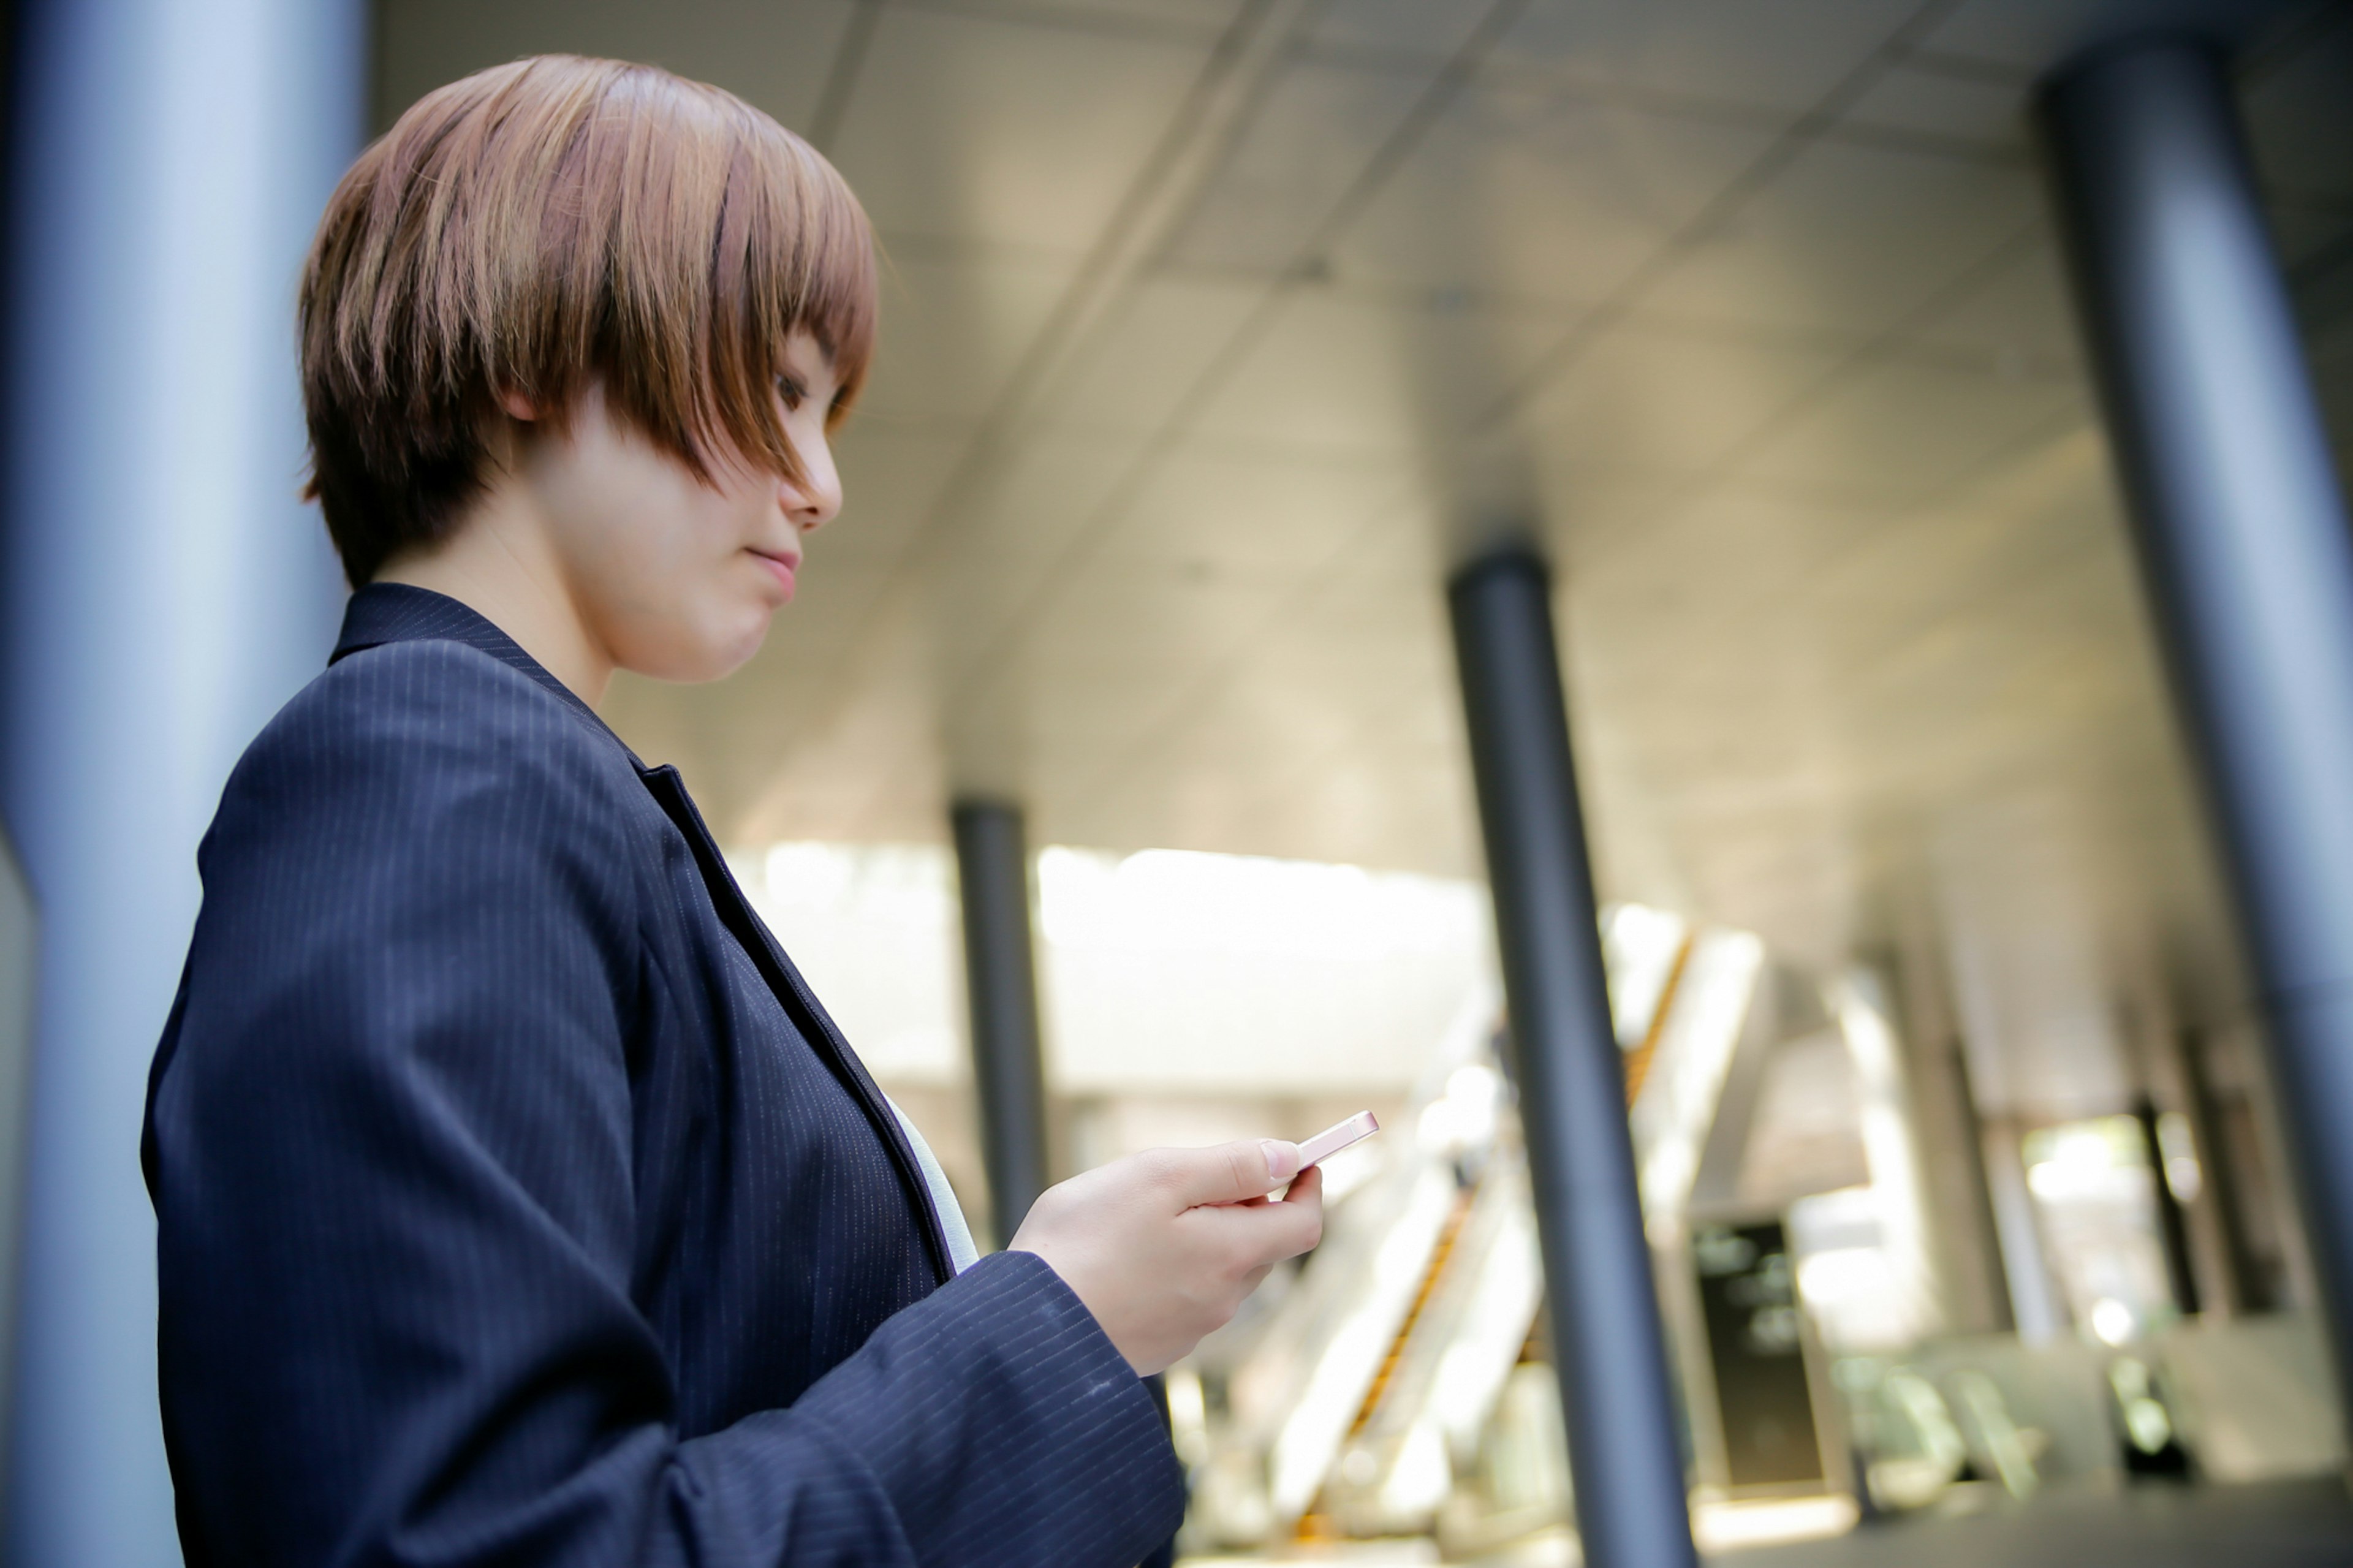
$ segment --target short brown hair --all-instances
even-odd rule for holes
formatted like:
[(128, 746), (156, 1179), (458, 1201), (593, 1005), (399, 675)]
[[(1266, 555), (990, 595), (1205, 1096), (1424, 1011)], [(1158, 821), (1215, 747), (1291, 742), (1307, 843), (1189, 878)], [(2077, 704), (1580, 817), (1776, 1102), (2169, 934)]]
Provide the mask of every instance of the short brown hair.
[(805, 330), (830, 354), (839, 387), (836, 417), (857, 394), (872, 352), (876, 293), (871, 229), (848, 185), (811, 146), (731, 94), (648, 66), (548, 55), (484, 70), (427, 95), (358, 158), (332, 197), (305, 268), (301, 294), (301, 367), (311, 452), (311, 486), (352, 584), (369, 582), (396, 552), (445, 537), (460, 506), (482, 489), (500, 395), (522, 395), (559, 422), (590, 378), (602, 379), (614, 409), (702, 478), (732, 457), (798, 479), (802, 473), (778, 416), (774, 384), (786, 339)]

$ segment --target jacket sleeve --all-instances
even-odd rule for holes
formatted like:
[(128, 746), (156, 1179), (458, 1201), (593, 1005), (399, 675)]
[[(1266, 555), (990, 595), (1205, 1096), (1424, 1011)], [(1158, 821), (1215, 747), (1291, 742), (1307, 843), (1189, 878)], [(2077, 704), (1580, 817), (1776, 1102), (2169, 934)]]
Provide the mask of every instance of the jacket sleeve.
[(793, 1405), (682, 1441), (665, 1358), (630, 1293), (634, 1250), (629, 1049), (643, 967), (637, 866), (603, 741), (521, 674), (453, 644), (405, 643), (348, 659), (281, 715), (237, 769), (203, 853), (206, 900), (152, 1084), (145, 1163), (158, 1214), (165, 1427), (191, 1565), (778, 1564), (1048, 1563), (1125, 1568), (1174, 1528), (1182, 1488), (1147, 1394), (1075, 1297), (1033, 1256), (992, 1257), (894, 1318)]

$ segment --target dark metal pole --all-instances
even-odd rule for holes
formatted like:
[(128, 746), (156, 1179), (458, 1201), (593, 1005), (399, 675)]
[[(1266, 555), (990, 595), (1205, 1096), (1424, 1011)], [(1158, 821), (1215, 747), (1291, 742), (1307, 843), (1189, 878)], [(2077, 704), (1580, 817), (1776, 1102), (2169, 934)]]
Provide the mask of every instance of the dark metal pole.
[(2064, 69), (2042, 94), (2040, 122), (2111, 437), (2180, 707), (2188, 722), (2243, 922), (2347, 1407), (2353, 1408), (2353, 543), (2281, 273), (2270, 245), (2221, 60), (2196, 42), (2166, 37), (2104, 50)]
[(978, 1094), (993, 1228), (998, 1246), (1007, 1244), (1048, 1181), (1047, 1131), (1039, 1016), (1032, 950), (1028, 859), (1019, 810), (1003, 802), (968, 799), (955, 804), (952, 819), (958, 860), (975, 1079)]
[(1465, 566), (1450, 584), (1452, 622), (1510, 1015), (1522, 1114), (1534, 1185), (1584, 1560), (1597, 1568), (1689, 1568), (1695, 1563), (1671, 1386), (1636, 1183), (1620, 1057), (1612, 1028), (1543, 563), (1532, 554), (1509, 550)]
[(2133, 1113), (2140, 1127), (2144, 1153), (2151, 1175), (2152, 1195), (2158, 1224), (2158, 1236), (2176, 1308), (2184, 1316), (2199, 1316), (2203, 1306), (2192, 1257), (2185, 1209), (2172, 1187), (2159, 1130), (2160, 1112), (2152, 1098), (2144, 1093), (2137, 1100)]
[(2187, 1030), (2175, 1033), (2172, 1041), (2182, 1085), (2182, 1109), (2189, 1123), (2192, 1146), (2200, 1167), (2202, 1202), (2219, 1246), (2221, 1305), (2229, 1315), (2247, 1315), (2271, 1306), (2263, 1281), (2263, 1271), (2246, 1241), (2244, 1190), (2235, 1154), (2229, 1146), (2206, 1058), (2207, 1041)]

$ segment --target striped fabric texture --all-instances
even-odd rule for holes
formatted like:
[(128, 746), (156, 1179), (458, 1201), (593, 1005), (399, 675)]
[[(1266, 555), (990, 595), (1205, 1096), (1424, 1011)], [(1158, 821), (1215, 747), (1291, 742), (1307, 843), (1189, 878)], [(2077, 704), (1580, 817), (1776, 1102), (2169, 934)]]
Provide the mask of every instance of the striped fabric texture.
[(206, 891), (181, 989), (153, 1068), (142, 1157), (159, 1222), (163, 1410), (190, 1565), (1041, 1564), (1127, 1568), (1172, 1531), (1182, 1508), (1181, 1477), (1150, 1396), (1078, 1300), (1038, 1258), (999, 1253), (956, 1275), (915, 1153), (890, 1107), (733, 882), (674, 769), (644, 767), (586, 707), (480, 615), (426, 590), (375, 584), (353, 595), (334, 663), (259, 737), (233, 774), (199, 857)]

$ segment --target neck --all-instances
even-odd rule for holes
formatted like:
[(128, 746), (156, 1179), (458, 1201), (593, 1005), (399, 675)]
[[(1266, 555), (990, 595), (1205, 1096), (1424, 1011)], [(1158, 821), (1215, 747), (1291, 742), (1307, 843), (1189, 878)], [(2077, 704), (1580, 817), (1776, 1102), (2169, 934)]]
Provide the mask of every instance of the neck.
[(448, 537), (427, 552), (396, 557), (375, 579), (432, 590), (461, 602), (488, 619), (592, 708), (602, 701), (614, 670), (614, 660), (586, 623), (548, 542), (546, 529), (525, 494), (496, 482), (467, 510)]

